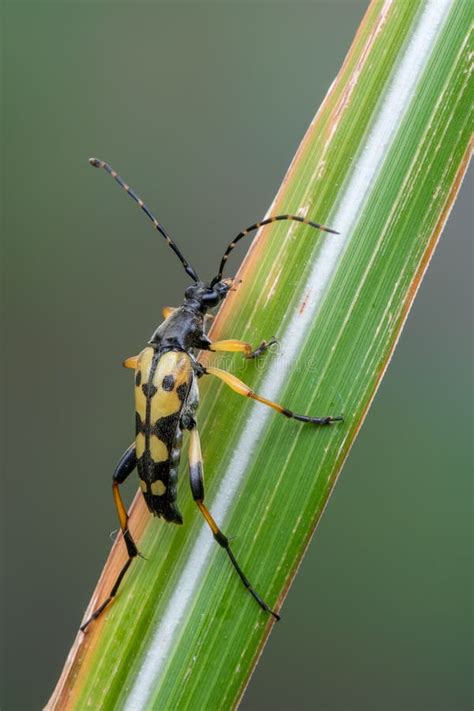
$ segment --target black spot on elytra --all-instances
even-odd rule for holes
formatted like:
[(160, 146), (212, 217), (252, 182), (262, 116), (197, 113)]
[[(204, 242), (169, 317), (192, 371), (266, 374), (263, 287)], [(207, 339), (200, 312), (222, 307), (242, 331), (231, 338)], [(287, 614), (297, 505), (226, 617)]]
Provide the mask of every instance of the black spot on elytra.
[(160, 440), (164, 442), (170, 447), (171, 447), (175, 439), (177, 428), (179, 423), (180, 413), (179, 411), (168, 416), (158, 419), (151, 429), (151, 434), (155, 434)]
[(137, 434), (146, 432), (145, 431), (145, 426), (141, 419), (141, 418), (138, 412), (135, 412), (136, 432)]
[(184, 402), (187, 396), (189, 388), (189, 384), (187, 383), (182, 383), (176, 390), (178, 397), (181, 402)]
[(147, 397), (152, 397), (156, 394), (157, 390), (157, 389), (153, 384), (149, 384), (147, 383), (142, 385), (142, 390), (146, 398)]
[(173, 375), (169, 374), (164, 377), (162, 381), (162, 386), (163, 390), (169, 392), (173, 390), (175, 386), (175, 379)]
[(142, 375), (140, 370), (138, 370), (135, 377), (135, 385), (138, 387), (141, 383), (141, 381)]

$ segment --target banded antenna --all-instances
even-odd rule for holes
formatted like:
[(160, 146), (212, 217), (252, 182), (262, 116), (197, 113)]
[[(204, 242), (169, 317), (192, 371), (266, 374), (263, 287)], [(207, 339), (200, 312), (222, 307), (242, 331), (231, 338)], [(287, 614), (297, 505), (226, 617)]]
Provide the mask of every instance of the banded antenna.
[(339, 234), (338, 232), (325, 226), (306, 219), (300, 216), (290, 215), (278, 215), (267, 218), (260, 222), (254, 224), (239, 233), (235, 239), (229, 244), (223, 256), (220, 264), (218, 273), (211, 283), (211, 287), (213, 286), (222, 279), (223, 272), (230, 253), (241, 239), (251, 232), (273, 222), (285, 220), (290, 220), (300, 222), (322, 231), (334, 234)]
[(152, 222), (156, 230), (163, 236), (170, 247), (180, 260), (187, 274), (192, 278), (194, 282), (198, 282), (199, 278), (193, 267), (189, 265), (176, 244), (171, 238), (161, 224), (157, 220), (145, 204), (127, 184), (123, 180), (119, 174), (107, 163), (93, 157), (89, 159), (89, 163), (96, 168), (102, 168), (114, 178), (115, 180), (125, 191), (139, 206), (145, 213)]

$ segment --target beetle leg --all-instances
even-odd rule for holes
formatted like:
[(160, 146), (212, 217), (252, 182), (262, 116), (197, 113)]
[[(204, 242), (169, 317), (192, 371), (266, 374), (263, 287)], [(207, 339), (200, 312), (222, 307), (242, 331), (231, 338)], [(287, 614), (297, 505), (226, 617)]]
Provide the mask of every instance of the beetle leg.
[(272, 610), (259, 595), (252, 586), (240, 567), (230, 547), (229, 540), (220, 529), (204, 503), (204, 485), (203, 466), (199, 436), (197, 428), (194, 426), (190, 431), (189, 457), (190, 479), (190, 484), (193, 497), (211, 530), (216, 541), (227, 553), (233, 566), (237, 572), (242, 582), (262, 609), (271, 614), (276, 620), (280, 619), (279, 615)]
[(120, 524), (127, 550), (128, 558), (121, 570), (107, 598), (80, 627), (83, 632), (89, 624), (100, 615), (107, 605), (113, 600), (126, 573), (133, 559), (139, 554), (135, 543), (128, 529), (128, 515), (119, 490), (119, 485), (123, 483), (134, 469), (136, 465), (135, 442), (124, 453), (118, 463), (114, 472), (113, 479), (113, 495), (119, 518)]
[(162, 310), (162, 315), (164, 319), (167, 319), (176, 309), (176, 307), (165, 306)]
[(205, 370), (207, 374), (213, 375), (219, 378), (233, 390), (239, 394), (258, 401), (274, 409), (287, 417), (301, 421), (319, 425), (326, 425), (336, 421), (341, 421), (344, 419), (340, 416), (334, 417), (330, 416), (322, 417), (315, 417), (297, 414), (286, 408), (259, 395), (254, 392), (244, 383), (232, 374), (219, 368), (211, 367), (206, 367)]
[(218, 341), (214, 342), (209, 345), (208, 350), (212, 351), (237, 352), (243, 352), (245, 358), (252, 359), (261, 355), (273, 344), (277, 343), (276, 339), (273, 338), (268, 341), (263, 340), (257, 348), (253, 350), (250, 343), (234, 339)]
[(122, 456), (118, 463), (113, 476), (113, 495), (119, 518), (121, 528), (129, 557), (132, 558), (138, 554), (137, 548), (128, 528), (128, 521), (129, 517), (120, 494), (119, 485), (125, 481), (136, 466), (136, 460), (135, 441), (126, 451)]
[(136, 370), (139, 356), (137, 355), (135, 356), (130, 357), (123, 361), (123, 366), (126, 368), (132, 369)]
[(264, 353), (273, 345), (277, 344), (279, 342), (273, 336), (269, 341), (263, 340), (256, 349), (255, 349), (250, 353), (245, 354), (245, 358), (250, 359), (254, 359), (258, 357)]

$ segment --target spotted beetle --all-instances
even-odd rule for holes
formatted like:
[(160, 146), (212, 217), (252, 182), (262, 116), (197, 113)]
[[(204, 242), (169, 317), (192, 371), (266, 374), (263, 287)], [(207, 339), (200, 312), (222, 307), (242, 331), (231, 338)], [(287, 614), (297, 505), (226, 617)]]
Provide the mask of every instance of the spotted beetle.
[(286, 214), (269, 217), (240, 232), (228, 246), (221, 260), (217, 274), (210, 282), (201, 282), (193, 267), (187, 262), (176, 244), (144, 203), (108, 163), (93, 157), (89, 161), (92, 166), (105, 169), (142, 209), (179, 259), (187, 275), (194, 281), (186, 290), (181, 307), (163, 309), (164, 320), (153, 334), (148, 344), (140, 354), (125, 360), (124, 367), (135, 370), (136, 439), (120, 458), (113, 475), (113, 496), (128, 556), (108, 596), (81, 626), (82, 631), (99, 616), (116, 595), (122, 581), (133, 559), (140, 554), (128, 527), (128, 516), (119, 488), (136, 467), (141, 489), (150, 512), (168, 522), (182, 525), (183, 519), (176, 502), (179, 463), (184, 430), (189, 430), (189, 473), (192, 496), (218, 544), (224, 549), (244, 585), (262, 609), (278, 620), (280, 616), (269, 607), (252, 586), (237, 562), (228, 540), (205, 505), (203, 469), (200, 441), (195, 417), (199, 401), (198, 379), (207, 375), (215, 376), (236, 392), (266, 405), (289, 418), (317, 425), (327, 425), (343, 417), (315, 417), (298, 414), (253, 392), (247, 385), (232, 374), (217, 367), (205, 367), (196, 360), (196, 351), (241, 352), (246, 359), (261, 357), (276, 340), (263, 341), (254, 350), (249, 343), (238, 340), (211, 341), (204, 331), (207, 313), (225, 299), (233, 284), (233, 279), (223, 279), (223, 273), (228, 257), (238, 242), (251, 232), (276, 221), (293, 220), (327, 232), (338, 234), (334, 230), (299, 216)]

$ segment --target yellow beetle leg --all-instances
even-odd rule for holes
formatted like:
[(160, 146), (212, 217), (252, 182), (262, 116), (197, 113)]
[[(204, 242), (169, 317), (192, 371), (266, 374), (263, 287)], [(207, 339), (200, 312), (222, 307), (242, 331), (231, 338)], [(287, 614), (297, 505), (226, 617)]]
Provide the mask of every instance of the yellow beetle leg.
[(248, 355), (252, 352), (252, 348), (251, 344), (240, 340), (230, 339), (232, 340), (225, 340), (213, 342), (209, 347), (209, 351), (224, 352), (242, 352)]
[(123, 361), (123, 366), (126, 368), (132, 369), (136, 370), (139, 356), (137, 355), (135, 356), (130, 357)]
[(190, 484), (193, 497), (211, 530), (215, 540), (221, 547), (225, 549), (233, 566), (237, 572), (242, 582), (263, 610), (273, 615), (276, 620), (280, 619), (278, 614), (272, 611), (271, 609), (254, 589), (240, 567), (230, 547), (228, 538), (222, 532), (204, 503), (204, 485), (203, 466), (199, 435), (195, 425), (190, 432), (189, 454)]
[(116, 595), (120, 585), (133, 559), (139, 554), (135, 543), (128, 529), (128, 515), (119, 490), (119, 485), (123, 483), (136, 466), (135, 442), (133, 443), (122, 456), (118, 463), (113, 476), (113, 495), (119, 518), (120, 524), (127, 550), (128, 558), (121, 570), (108, 596), (105, 600), (80, 627), (83, 632), (89, 624), (99, 616)]
[(249, 359), (255, 358), (261, 355), (272, 345), (277, 342), (273, 338), (268, 341), (263, 340), (256, 349), (252, 349), (251, 343), (233, 339), (213, 342), (209, 347), (209, 350), (214, 351), (237, 352), (243, 352), (245, 357)]
[(341, 421), (343, 418), (339, 416), (335, 417), (330, 416), (324, 417), (315, 417), (297, 414), (275, 402), (255, 393), (247, 385), (232, 374), (219, 368), (211, 367), (206, 367), (206, 373), (216, 376), (220, 379), (233, 390), (239, 394), (248, 397), (268, 406), (287, 417), (301, 421), (321, 425), (326, 425), (336, 421)]
[(176, 307), (165, 306), (164, 308), (163, 306), (162, 312), (163, 318), (166, 319), (176, 310)]

